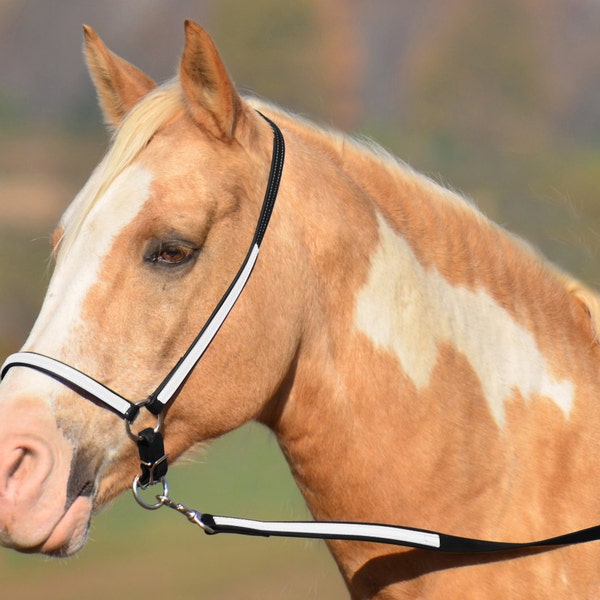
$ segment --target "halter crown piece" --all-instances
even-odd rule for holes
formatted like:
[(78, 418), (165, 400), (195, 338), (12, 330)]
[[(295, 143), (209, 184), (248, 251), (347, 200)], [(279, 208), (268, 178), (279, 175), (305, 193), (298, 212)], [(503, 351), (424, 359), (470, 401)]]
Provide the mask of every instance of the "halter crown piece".
[[(32, 352), (20, 352), (10, 355), (0, 369), (0, 380), (12, 367), (28, 367), (52, 377), (93, 402), (115, 413), (125, 421), (128, 433), (138, 444), (142, 473), (133, 480), (134, 496), (140, 505), (149, 510), (167, 506), (185, 515), (189, 521), (199, 526), (208, 534), (227, 533), (269, 537), (276, 536), (364, 541), (376, 542), (445, 552), (472, 553), (513, 550), (526, 548), (578, 544), (600, 539), (600, 526), (590, 528), (541, 541), (522, 543), (507, 543), (464, 538), (426, 530), (382, 524), (347, 522), (267, 522), (201, 513), (171, 500), (166, 479), (167, 457), (164, 451), (162, 432), (165, 407), (178, 393), (212, 341), (235, 304), (251, 274), (275, 204), (284, 165), (285, 147), (283, 135), (275, 123), (260, 113), (271, 127), (274, 135), (270, 173), (261, 211), (252, 242), (242, 265), (208, 320), (186, 352), (149, 397), (139, 402), (132, 402), (76, 368), (50, 357)], [(157, 426), (133, 434), (129, 428), (143, 406), (158, 418)], [(156, 483), (162, 483), (163, 493), (156, 496), (156, 503), (147, 503), (139, 492)]]

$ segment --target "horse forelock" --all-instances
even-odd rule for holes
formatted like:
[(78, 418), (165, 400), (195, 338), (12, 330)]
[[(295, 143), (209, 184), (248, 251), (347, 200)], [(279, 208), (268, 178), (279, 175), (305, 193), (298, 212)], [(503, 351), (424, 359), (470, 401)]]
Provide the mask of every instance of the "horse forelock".
[(57, 266), (50, 285), (51, 292), (28, 339), (28, 344), (45, 348), (47, 352), (66, 359), (62, 354), (68, 345), (66, 340), (82, 321), (82, 312), (89, 292), (99, 279), (102, 260), (108, 255), (114, 241), (123, 229), (135, 218), (150, 195), (150, 184), (155, 173), (135, 160), (158, 130), (183, 110), (179, 83), (175, 80), (153, 90), (132, 109), (114, 135), (110, 149), (82, 189), (65, 212), (52, 240)]
[(68, 254), (88, 215), (118, 176), (133, 163), (138, 155), (147, 145), (158, 130), (182, 111), (184, 107), (181, 96), (181, 90), (178, 80), (172, 80), (153, 90), (132, 109), (115, 132), (108, 152), (78, 196), (65, 213), (60, 224), (61, 237), (60, 242), (60, 253)]

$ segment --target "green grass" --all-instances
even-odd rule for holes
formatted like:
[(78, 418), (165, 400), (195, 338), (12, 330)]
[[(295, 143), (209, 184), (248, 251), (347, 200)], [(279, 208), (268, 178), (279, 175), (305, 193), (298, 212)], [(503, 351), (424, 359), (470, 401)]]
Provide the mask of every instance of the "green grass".
[(25, 338), (24, 334), (31, 326), (39, 310), (44, 289), (48, 281), (48, 264), (49, 250), (48, 237), (38, 233), (26, 233), (2, 226), (0, 222), (0, 355), (3, 359), (8, 353), (18, 350)]
[[(287, 539), (242, 537), (231, 535), (208, 536), (177, 513), (166, 508), (155, 511), (144, 511), (128, 492), (95, 519), (89, 543), (77, 556), (64, 560), (22, 555), (6, 550), (0, 552), (0, 582), (3, 597), (24, 600), (39, 598), (51, 600), (126, 598), (137, 595), (174, 599), (203, 598), (262, 598), (346, 598), (346, 593), (334, 563), (322, 542)], [(195, 461), (171, 468), (169, 483), (173, 499), (205, 512), (270, 519), (306, 519), (309, 514), (272, 435), (259, 425), (250, 424), (213, 443), (207, 451), (201, 451)]]

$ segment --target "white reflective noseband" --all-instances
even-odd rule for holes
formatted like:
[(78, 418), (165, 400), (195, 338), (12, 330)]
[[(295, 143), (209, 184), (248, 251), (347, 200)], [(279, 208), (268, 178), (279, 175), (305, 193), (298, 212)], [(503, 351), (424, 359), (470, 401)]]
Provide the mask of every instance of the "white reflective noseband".
[(9, 369), (16, 366), (28, 367), (39, 371), (52, 377), (93, 401), (97, 401), (113, 411), (123, 418), (130, 421), (134, 419), (139, 407), (89, 376), (69, 365), (50, 357), (32, 352), (18, 352), (9, 356), (1, 367), (0, 378), (4, 378)]

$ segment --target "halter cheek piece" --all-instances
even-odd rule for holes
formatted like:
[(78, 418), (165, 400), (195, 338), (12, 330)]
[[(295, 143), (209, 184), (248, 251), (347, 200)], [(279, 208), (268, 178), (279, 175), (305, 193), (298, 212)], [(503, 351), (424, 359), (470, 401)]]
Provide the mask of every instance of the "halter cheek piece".
[[(212, 515), (196, 511), (171, 500), (166, 479), (167, 457), (164, 451), (162, 432), (165, 407), (177, 394), (219, 330), (241, 293), (251, 274), (275, 204), (284, 163), (285, 145), (281, 131), (271, 120), (261, 114), (271, 127), (274, 135), (270, 173), (259, 219), (250, 248), (236, 276), (193, 343), (153, 393), (145, 400), (134, 403), (77, 369), (53, 358), (33, 352), (19, 352), (9, 356), (0, 369), (0, 380), (13, 367), (29, 367), (50, 376), (77, 392), (83, 397), (113, 412), (124, 419), (129, 436), (137, 442), (140, 457), (142, 473), (134, 478), (133, 487), (135, 498), (144, 508), (153, 509), (167, 506), (181, 513), (209, 534), (228, 533), (268, 537), (277, 536), (376, 542), (453, 553), (473, 553), (516, 550), (528, 548), (578, 544), (600, 539), (600, 526), (540, 541), (521, 543), (507, 543), (464, 538), (426, 530), (381, 524), (348, 522), (268, 522)], [(157, 418), (157, 427), (144, 429), (137, 434), (132, 433), (131, 426), (143, 406)], [(154, 503), (147, 503), (139, 492), (156, 483), (162, 483), (163, 490)]]
[[(166, 473), (167, 463), (162, 440), (162, 426), (165, 407), (178, 393), (214, 338), (238, 299), (251, 274), (275, 204), (284, 164), (285, 148), (284, 138), (279, 129), (271, 120), (259, 113), (271, 126), (274, 136), (270, 173), (261, 211), (252, 242), (240, 269), (196, 338), (185, 353), (152, 394), (146, 399), (135, 403), (125, 398), (81, 371), (56, 359), (33, 352), (18, 352), (8, 357), (0, 370), (0, 379), (14, 366), (29, 367), (52, 377), (89, 400), (115, 413), (125, 421), (128, 434), (139, 444), (142, 474), (139, 478), (139, 484), (145, 487), (161, 479)], [(131, 425), (142, 406), (158, 418), (157, 427), (145, 429), (137, 434), (131, 433)]]

